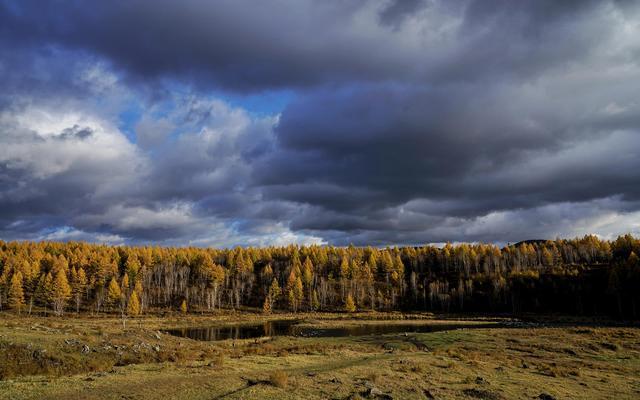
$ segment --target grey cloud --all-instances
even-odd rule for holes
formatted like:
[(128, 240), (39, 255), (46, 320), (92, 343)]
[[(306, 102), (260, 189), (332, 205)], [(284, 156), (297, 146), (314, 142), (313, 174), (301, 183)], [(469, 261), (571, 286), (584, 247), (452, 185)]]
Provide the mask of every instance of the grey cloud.
[(322, 234), (325, 239), (337, 245), (346, 245), (350, 244), (382, 246), (393, 245), (419, 245), (427, 243), (466, 242), (492, 242), (500, 244), (512, 243), (532, 238), (563, 238), (583, 235), (587, 232), (596, 232), (609, 239), (624, 233), (638, 233), (638, 219), (640, 215), (636, 204), (632, 205), (633, 211), (625, 210), (632, 204), (622, 202), (614, 197), (591, 201), (574, 203), (557, 203), (519, 210), (491, 212), (486, 215), (468, 218), (440, 216), (430, 216), (405, 210), (403, 206), (385, 211), (390, 220), (365, 224), (361, 221), (354, 225), (342, 223), (345, 216), (336, 215), (324, 217), (308, 215), (320, 225), (305, 223), (309, 228), (302, 231), (311, 234)]
[[(20, 113), (0, 113), (0, 135), (2, 142), (0, 153), (0, 179), (3, 183), (0, 193), (0, 219), (5, 227), (10, 226), (16, 221), (23, 221), (11, 229), (19, 231), (30, 225), (32, 231), (37, 226), (45, 227), (50, 224), (65, 225), (75, 213), (93, 212), (101, 209), (135, 180), (135, 173), (139, 165), (134, 148), (117, 133), (108, 131), (97, 121), (87, 122), (72, 118), (69, 126), (56, 132), (52, 125), (57, 123), (39, 109), (35, 110), (28, 109)], [(52, 127), (53, 132), (36, 131), (37, 126)], [(30, 126), (25, 125), (21, 118), (25, 119)], [(94, 124), (86, 127), (85, 122)]]
[[(593, 211), (587, 206), (597, 200), (618, 197), (624, 200), (611, 207), (628, 216), (640, 193), (640, 137), (638, 132), (636, 91), (640, 70), (635, 65), (626, 69), (625, 76), (602, 74), (596, 70), (577, 68), (546, 76), (523, 88), (521, 84), (465, 85), (436, 85), (426, 88), (409, 88), (396, 85), (378, 85), (354, 90), (309, 92), (285, 110), (275, 131), (280, 151), (261, 161), (254, 171), (254, 180), (266, 186), (263, 192), (267, 199), (282, 199), (312, 206), (313, 213), (291, 216), (293, 229), (315, 233), (337, 231), (334, 240), (344, 244), (349, 241), (398, 242), (498, 239), (499, 235), (519, 238), (522, 232), (510, 235), (507, 224), (519, 219), (525, 225), (540, 227), (541, 222), (532, 210), (556, 204), (577, 204), (576, 209), (586, 214)], [(484, 229), (473, 235), (462, 227), (482, 220), (494, 212), (510, 216), (495, 236)], [(547, 235), (571, 231), (547, 224)], [(579, 220), (577, 212), (565, 220)], [(569, 206), (558, 209), (569, 214)], [(447, 230), (447, 223), (456, 225)], [(614, 67), (606, 64), (602, 70)]]
[(149, 149), (164, 143), (171, 132), (175, 129), (175, 125), (165, 118), (161, 118), (156, 120), (145, 115), (136, 125), (135, 129), (136, 131), (137, 142), (142, 148)]
[(214, 194), (218, 196), (233, 193), (246, 188), (252, 159), (269, 150), (272, 139), (272, 128), (274, 121), (272, 117), (254, 118), (242, 109), (233, 108), (220, 101), (195, 100), (182, 102), (171, 117), (173, 125), (181, 127), (182, 133), (174, 139), (165, 142), (163, 146), (156, 148), (152, 157), (153, 168), (142, 189), (152, 200), (180, 200), (199, 201)]
[(76, 138), (81, 140), (90, 137), (93, 133), (93, 129), (86, 127), (81, 127), (77, 124), (70, 128), (65, 128), (60, 135), (56, 136), (56, 138), (63, 140), (73, 139)]
[[(526, 94), (516, 87), (488, 88), (484, 86), (432, 89), (373, 88), (345, 94), (329, 93), (309, 94), (286, 110), (277, 129), (278, 144), (286, 151), (276, 153), (254, 172), (258, 181), (269, 186), (309, 184), (337, 185), (346, 191), (359, 188), (368, 194), (359, 201), (331, 202), (342, 205), (375, 202), (381, 193), (389, 205), (422, 197), (437, 199), (468, 197), (496, 197), (507, 208), (510, 201), (517, 207), (528, 206), (519, 202), (517, 196), (524, 193), (532, 202), (563, 199), (554, 193), (556, 186), (566, 193), (571, 189), (567, 185), (587, 181), (594, 197), (620, 193), (611, 185), (612, 179), (628, 186), (634, 183), (639, 156), (636, 151), (637, 135), (615, 133), (599, 127), (617, 116), (588, 114), (595, 108), (605, 106), (599, 98), (592, 105), (575, 99), (576, 94), (589, 98), (592, 94), (588, 88), (545, 102), (540, 96), (546, 89), (546, 83)], [(628, 148), (625, 168), (615, 169), (614, 152)], [(618, 94), (618, 99), (633, 102), (632, 85)], [(299, 200), (323, 203), (323, 196), (306, 196), (303, 192)], [(619, 124), (618, 129), (636, 129), (634, 124)], [(583, 192), (570, 199), (588, 198), (590, 194)], [(580, 114), (587, 115), (583, 119), (575, 117)]]
[[(180, 125), (181, 133), (170, 140), (157, 141), (151, 146), (137, 146), (107, 120), (100, 118), (98, 110), (85, 107), (81, 113), (73, 99), (63, 98), (57, 105), (23, 96), (26, 106), (0, 112), (0, 182), (5, 183), (0, 188), (0, 235), (3, 239), (56, 240), (88, 240), (112, 243), (155, 243), (184, 245), (193, 242), (217, 246), (246, 244), (252, 232), (265, 232), (262, 237), (253, 239), (265, 244), (280, 240), (311, 240), (304, 236), (287, 233), (287, 226), (275, 221), (274, 211), (262, 211), (266, 205), (259, 202), (260, 193), (251, 194), (247, 185), (248, 157), (260, 155), (271, 141), (273, 117), (252, 117), (244, 110), (231, 107), (221, 101), (200, 99), (183, 101), (158, 123), (150, 116), (145, 123), (152, 129), (164, 125)], [(185, 123), (195, 106), (204, 117)], [(237, 224), (242, 214), (251, 219)]]
[[(637, 3), (612, 1), (471, 1), (279, 2), (119, 1), (95, 4), (0, 1), (0, 228), (0, 238), (80, 239), (113, 242), (214, 245), (280, 243), (323, 240), (336, 244), (398, 244), (474, 240), (502, 242), (541, 237), (638, 232), (640, 182), (640, 50)], [(213, 98), (212, 88), (258, 96), (271, 89), (294, 91), (290, 104), (278, 115), (260, 116)], [(142, 110), (142, 118), (129, 123), (136, 139), (124, 133), (121, 122), (131, 102)]]
[[(136, 0), (103, 2), (89, 6), (83, 3), (4, 2), (0, 10), (0, 23), (5, 27), (0, 33), (13, 46), (61, 46), (104, 56), (142, 81), (163, 76), (197, 82), (201, 84), (245, 91), (359, 81), (368, 82), (382, 80), (422, 82), (426, 80), (477, 81), (508, 76), (536, 77), (541, 71), (581, 60), (606, 39), (614, 24), (636, 15), (614, 2), (576, 1), (572, 2), (534, 1), (519, 2), (489, 1), (420, 2), (416, 1), (334, 2), (288, 1), (276, 2), (228, 1), (209, 3), (191, 0), (185, 2)], [(409, 21), (407, 15), (417, 16)]]
[(384, 24), (396, 27), (407, 17), (426, 6), (426, 0), (392, 0), (380, 11), (379, 15), (380, 21)]

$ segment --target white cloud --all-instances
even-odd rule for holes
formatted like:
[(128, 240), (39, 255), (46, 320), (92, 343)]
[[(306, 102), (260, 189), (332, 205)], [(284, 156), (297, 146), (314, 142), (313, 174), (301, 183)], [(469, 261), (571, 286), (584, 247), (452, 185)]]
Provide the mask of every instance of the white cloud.
[[(53, 109), (32, 105), (19, 112), (5, 111), (0, 114), (0, 132), (2, 136), (2, 145), (0, 149), (0, 162), (5, 163), (12, 169), (23, 169), (36, 179), (46, 179), (59, 174), (79, 172), (88, 167), (88, 172), (99, 173), (98, 178), (134, 172), (143, 162), (134, 145), (111, 123), (94, 115)], [(101, 183), (96, 179), (96, 186)]]
[(125, 238), (121, 237), (117, 235), (109, 234), (92, 233), (86, 232), (70, 227), (65, 226), (51, 230), (34, 238), (34, 240), (41, 241), (86, 241), (96, 243), (100, 243), (112, 245), (121, 245), (126, 242)]

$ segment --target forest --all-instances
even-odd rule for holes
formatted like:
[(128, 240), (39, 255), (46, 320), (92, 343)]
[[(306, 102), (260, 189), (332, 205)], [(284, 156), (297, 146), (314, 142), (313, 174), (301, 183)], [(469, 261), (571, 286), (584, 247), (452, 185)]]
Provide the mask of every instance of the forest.
[(292, 312), (378, 310), (490, 313), (558, 313), (570, 315), (604, 315), (617, 318), (638, 319), (640, 295), (640, 240), (626, 234), (612, 241), (602, 240), (594, 236), (571, 239), (525, 241), (500, 248), (492, 244), (447, 244), (441, 247), (434, 246), (377, 248), (369, 247), (300, 246), (226, 249), (109, 246), (76, 242), (0, 242), (0, 309), (30, 314), (97, 313), (115, 313), (123, 316), (170, 310), (186, 313), (204, 313), (220, 309), (253, 309), (268, 313), (284, 310)]

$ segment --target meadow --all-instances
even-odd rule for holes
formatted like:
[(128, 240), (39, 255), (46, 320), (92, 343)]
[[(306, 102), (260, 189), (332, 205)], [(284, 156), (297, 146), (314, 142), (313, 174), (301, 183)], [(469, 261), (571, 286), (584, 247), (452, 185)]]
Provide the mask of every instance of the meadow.
[[(265, 314), (245, 312), (219, 312), (205, 315), (172, 313), (152, 314), (123, 321), (115, 315), (21, 316), (10, 313), (0, 313), (0, 399), (223, 399), (262, 398), (351, 399), (366, 398), (389, 399), (549, 399), (606, 398), (631, 399), (640, 397), (640, 330), (632, 326), (617, 326), (610, 321), (579, 318), (537, 317), (526, 322), (505, 318), (490, 319), (421, 313), (407, 314), (398, 312)], [(337, 337), (304, 337), (282, 336), (214, 341), (200, 341), (168, 335), (165, 330), (183, 327), (202, 327), (260, 323), (276, 320), (296, 319), (306, 326), (321, 328), (355, 326), (366, 324), (448, 324), (462, 322), (470, 327), (448, 331)], [(497, 327), (473, 327), (488, 322), (498, 323)]]

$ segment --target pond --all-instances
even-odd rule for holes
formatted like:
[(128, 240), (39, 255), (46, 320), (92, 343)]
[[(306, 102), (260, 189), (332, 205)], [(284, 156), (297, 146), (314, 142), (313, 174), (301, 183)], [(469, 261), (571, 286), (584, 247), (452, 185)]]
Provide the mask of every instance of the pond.
[(338, 337), (376, 335), (400, 333), (421, 333), (453, 330), (465, 328), (467, 329), (476, 328), (498, 327), (502, 324), (492, 323), (473, 324), (463, 323), (443, 323), (431, 324), (427, 322), (423, 324), (407, 323), (383, 323), (385, 322), (348, 325), (340, 327), (315, 327), (300, 325), (301, 321), (293, 320), (274, 320), (258, 324), (243, 324), (209, 327), (196, 327), (165, 330), (165, 332), (175, 336), (204, 341), (212, 341), (232, 339), (246, 339), (277, 336), (315, 337)]

